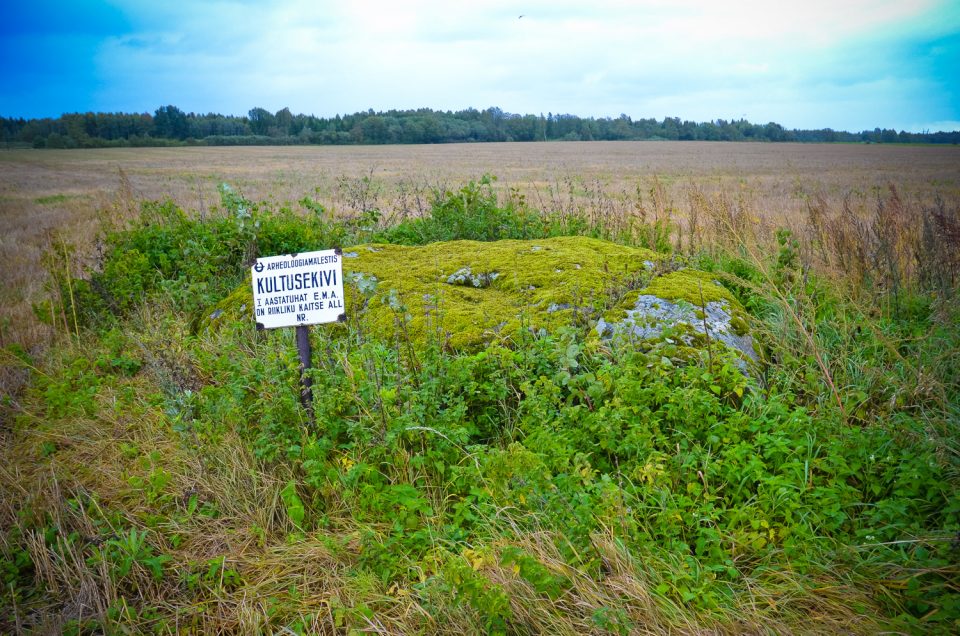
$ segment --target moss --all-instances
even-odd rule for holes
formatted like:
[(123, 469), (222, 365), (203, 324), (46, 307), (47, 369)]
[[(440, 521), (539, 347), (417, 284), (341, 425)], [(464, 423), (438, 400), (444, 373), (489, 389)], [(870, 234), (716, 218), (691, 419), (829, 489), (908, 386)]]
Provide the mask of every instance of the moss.
[(695, 270), (686, 269), (667, 274), (654, 279), (648, 287), (641, 292), (672, 301), (683, 300), (695, 306), (700, 306), (711, 302), (724, 300), (739, 308), (739, 304), (729, 291), (716, 282), (712, 274)]
[[(650, 250), (628, 247), (585, 237), (561, 237), (529, 241), (508, 240), (496, 242), (452, 241), (415, 247), (386, 244), (367, 244), (343, 249), (347, 319), (361, 322), (362, 329), (382, 337), (393, 337), (400, 326), (416, 344), (437, 337), (444, 345), (457, 349), (473, 349), (501, 336), (508, 336), (523, 328), (554, 330), (565, 325), (583, 323), (584, 316), (596, 317), (599, 309), (607, 323), (622, 322), (641, 294), (656, 296), (667, 301), (688, 303), (701, 319), (700, 305), (721, 300), (732, 317), (730, 330), (739, 337), (749, 332), (749, 316), (738, 301), (710, 273), (686, 269), (656, 277), (644, 288), (622, 293), (649, 275), (649, 262), (663, 258)], [(249, 278), (232, 293), (196, 319), (196, 331), (215, 328), (227, 322), (249, 321), (252, 297)], [(465, 270), (482, 275), (483, 283), (480, 287), (458, 281), (454, 275)], [(345, 327), (329, 325), (327, 329), (338, 330)]]
[(749, 324), (744, 313), (735, 312), (731, 317), (731, 321), (730, 325), (733, 333), (738, 336), (743, 336), (747, 334), (749, 330)]
[[(397, 299), (406, 311), (400, 312), (371, 298), (367, 322), (374, 332), (385, 335), (395, 328), (398, 318), (407, 316), (407, 331), (416, 341), (437, 330), (453, 348), (470, 348), (490, 340), (495, 333), (512, 333), (523, 326), (551, 329), (572, 322), (574, 309), (604, 302), (606, 290), (620, 281), (645, 270), (644, 261), (655, 260), (657, 255), (649, 250), (627, 247), (584, 237), (561, 237), (534, 241), (511, 240), (494, 242), (454, 241), (415, 247), (388, 245), (359, 246), (344, 251), (358, 256), (344, 260), (344, 270), (375, 275), (379, 282), (375, 295), (381, 297), (395, 289)], [(487, 274), (490, 282), (483, 288), (446, 284), (451, 275), (465, 268)], [(347, 294), (348, 306), (357, 306), (362, 299), (354, 289)]]
[[(640, 289), (622, 293), (649, 274), (649, 262), (663, 258), (651, 251), (584, 237), (563, 237), (528, 241), (508, 240), (495, 242), (451, 241), (415, 247), (386, 244), (367, 244), (343, 249), (346, 304), (349, 320), (360, 320), (364, 329), (381, 337), (392, 337), (400, 325), (415, 343), (437, 336), (447, 346), (457, 349), (475, 348), (495, 338), (526, 327), (551, 330), (582, 321), (583, 315), (594, 315), (598, 308), (609, 323), (623, 320), (641, 294), (650, 294), (671, 302), (683, 301), (698, 309), (705, 302), (724, 301), (732, 316), (731, 328), (738, 336), (748, 333), (749, 317), (738, 301), (708, 273), (687, 269), (659, 276)], [(250, 320), (251, 292), (249, 278), (232, 293), (196, 319), (196, 331), (214, 328), (229, 321)], [(456, 272), (482, 273), (483, 286), (450, 283)]]
[(252, 316), (248, 309), (252, 307), (252, 289), (249, 274), (246, 280), (225, 298), (212, 307), (195, 316), (193, 320), (193, 326), (195, 333), (218, 327), (228, 321), (234, 321)]
[[(453, 241), (414, 247), (385, 244), (361, 245), (344, 249), (343, 267), (345, 280), (377, 281), (375, 286), (363, 285), (365, 293), (349, 281), (345, 286), (347, 316), (362, 319), (365, 328), (383, 337), (393, 334), (401, 320), (413, 341), (422, 341), (430, 334), (438, 334), (453, 348), (473, 348), (491, 340), (497, 334), (510, 334), (523, 327), (552, 329), (573, 322), (578, 307), (605, 307), (610, 290), (646, 271), (645, 261), (658, 261), (658, 255), (650, 250), (628, 247), (586, 237), (562, 237), (531, 241), (508, 240), (495, 242)], [(249, 320), (249, 310), (240, 311), (241, 305), (252, 306), (249, 280), (197, 320), (197, 330), (204, 330), (230, 320)], [(488, 275), (488, 284), (481, 288), (447, 283), (450, 276), (465, 268)]]

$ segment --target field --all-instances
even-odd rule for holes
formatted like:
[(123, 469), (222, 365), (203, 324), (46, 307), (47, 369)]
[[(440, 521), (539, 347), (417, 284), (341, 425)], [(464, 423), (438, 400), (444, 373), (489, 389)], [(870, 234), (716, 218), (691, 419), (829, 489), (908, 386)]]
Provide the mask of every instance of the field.
[[(0, 633), (597, 633), (956, 633), (960, 626), (960, 149), (953, 147), (657, 142), (428, 145), (420, 146), (0, 151)], [(254, 256), (347, 246), (347, 323), (312, 329), (314, 391), (309, 412), (298, 399), (299, 371), (291, 329), (257, 332), (248, 321), (249, 286), (244, 277)], [(650, 296), (694, 318), (636, 338), (604, 337), (603, 325)], [(756, 359), (727, 347), (707, 321), (714, 301), (729, 310), (737, 336), (751, 335)], [(467, 263), (480, 278), (465, 289), (451, 287), (447, 275)]]

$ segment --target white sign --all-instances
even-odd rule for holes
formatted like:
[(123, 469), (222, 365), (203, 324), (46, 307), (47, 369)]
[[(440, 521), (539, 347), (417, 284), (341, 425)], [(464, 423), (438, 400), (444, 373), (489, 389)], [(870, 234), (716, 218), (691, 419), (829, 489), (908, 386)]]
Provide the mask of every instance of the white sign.
[(267, 329), (341, 321), (345, 320), (342, 274), (342, 254), (340, 249), (271, 256), (258, 259), (251, 269), (252, 277), (254, 315), (257, 327)]

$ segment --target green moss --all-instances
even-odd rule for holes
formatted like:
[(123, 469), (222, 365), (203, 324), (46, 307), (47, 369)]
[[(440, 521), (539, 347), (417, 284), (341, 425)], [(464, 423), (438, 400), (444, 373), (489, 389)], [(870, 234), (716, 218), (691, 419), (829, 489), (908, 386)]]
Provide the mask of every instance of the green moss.
[[(655, 260), (657, 255), (649, 250), (627, 247), (584, 237), (561, 237), (532, 241), (509, 240), (494, 242), (452, 241), (413, 247), (390, 245), (368, 245), (344, 250), (345, 254), (355, 253), (357, 258), (345, 258), (344, 271), (372, 274), (379, 280), (376, 295), (382, 298), (393, 290), (406, 312), (397, 312), (397, 304), (369, 302), (367, 322), (375, 332), (385, 335), (395, 329), (398, 318), (407, 317), (407, 331), (416, 340), (422, 340), (428, 332), (439, 333), (453, 348), (469, 348), (490, 340), (497, 333), (512, 333), (526, 324), (532, 327), (552, 329), (571, 322), (573, 309), (604, 302), (607, 289), (622, 280), (645, 270), (644, 261)], [(447, 284), (447, 279), (463, 267), (473, 272), (496, 276), (483, 288)], [(348, 306), (356, 306), (361, 299), (355, 289), (348, 293)]]
[[(495, 242), (453, 241), (414, 247), (385, 244), (362, 245), (343, 249), (345, 280), (376, 277), (376, 287), (361, 294), (354, 283), (345, 285), (347, 314), (362, 319), (366, 328), (380, 336), (390, 336), (401, 322), (412, 339), (419, 342), (436, 333), (452, 348), (473, 348), (491, 340), (497, 334), (510, 334), (524, 326), (551, 329), (573, 322), (576, 307), (605, 307), (610, 290), (646, 271), (645, 261), (658, 261), (658, 255), (650, 250), (629, 247), (585, 237), (562, 237), (531, 241), (508, 240)], [(196, 321), (198, 331), (231, 320), (247, 320), (252, 303), (249, 280)], [(462, 268), (491, 276), (487, 287), (447, 284), (447, 278)]]
[(201, 332), (218, 327), (228, 321), (235, 321), (251, 317), (251, 313), (247, 310), (252, 307), (252, 289), (249, 275), (246, 280), (225, 298), (212, 307), (205, 310), (193, 319), (193, 327), (195, 332)]
[[(687, 269), (659, 276), (642, 289), (621, 293), (647, 273), (647, 262), (662, 258), (652, 251), (584, 237), (563, 237), (529, 241), (509, 240), (494, 242), (454, 241), (415, 247), (386, 244), (369, 244), (343, 249), (346, 308), (350, 320), (361, 320), (364, 329), (381, 337), (391, 337), (401, 326), (415, 343), (434, 336), (454, 349), (471, 349), (525, 327), (551, 330), (578, 321), (573, 312), (601, 310), (608, 323), (622, 320), (641, 294), (650, 294), (671, 302), (683, 301), (696, 307), (715, 301), (725, 301), (732, 316), (732, 330), (738, 335), (747, 334), (749, 318), (742, 306), (710, 273)], [(194, 321), (198, 332), (231, 321), (250, 320), (251, 292), (249, 279), (228, 296)], [(450, 276), (467, 267), (484, 286), (447, 283)]]
[[(732, 317), (731, 329), (737, 336), (748, 333), (749, 317), (739, 302), (710, 273), (685, 269), (654, 278), (645, 288), (622, 293), (647, 274), (647, 262), (662, 258), (648, 249), (633, 248), (586, 237), (561, 237), (529, 241), (509, 240), (494, 242), (456, 241), (434, 243), (417, 247), (384, 244), (369, 244), (343, 249), (346, 304), (349, 320), (360, 320), (364, 330), (389, 339), (401, 327), (415, 343), (434, 338), (455, 349), (471, 349), (524, 328), (553, 330), (579, 321), (575, 311), (596, 317), (598, 309), (609, 323), (623, 320), (641, 294), (656, 296), (670, 302), (686, 302), (696, 308), (716, 300), (725, 302)], [(251, 292), (249, 279), (195, 321), (197, 332), (232, 321), (250, 320)], [(466, 267), (483, 284), (479, 288), (467, 283), (449, 284), (448, 279)]]
[(743, 336), (747, 334), (749, 330), (749, 324), (745, 316), (745, 313), (735, 312), (731, 317), (731, 329), (736, 336)]
[(685, 269), (661, 276), (653, 280), (649, 286), (640, 293), (653, 295), (671, 301), (683, 300), (695, 306), (700, 306), (711, 302), (724, 300), (739, 308), (739, 304), (730, 292), (716, 282), (712, 274), (695, 270)]

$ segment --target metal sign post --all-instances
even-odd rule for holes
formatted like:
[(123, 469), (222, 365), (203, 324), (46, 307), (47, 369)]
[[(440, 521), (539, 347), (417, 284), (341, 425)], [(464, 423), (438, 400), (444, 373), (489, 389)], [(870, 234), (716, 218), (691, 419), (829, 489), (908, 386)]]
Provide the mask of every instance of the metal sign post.
[(345, 321), (341, 249), (337, 249), (272, 256), (259, 258), (251, 269), (254, 317), (258, 329), (271, 329), (295, 326), (301, 379), (301, 401), (308, 415), (309, 422), (313, 423), (312, 396), (312, 383), (307, 372), (311, 369), (311, 350), (308, 325), (340, 321)]

